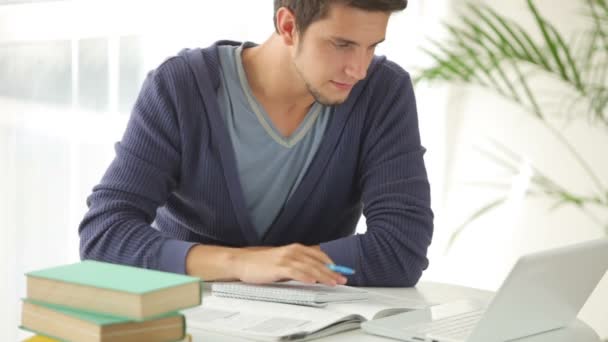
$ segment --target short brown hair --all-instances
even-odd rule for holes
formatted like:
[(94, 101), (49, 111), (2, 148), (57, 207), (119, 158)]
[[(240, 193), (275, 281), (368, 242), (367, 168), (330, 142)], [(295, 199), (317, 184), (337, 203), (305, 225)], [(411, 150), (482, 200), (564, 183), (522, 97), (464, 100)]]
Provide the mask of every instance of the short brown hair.
[(276, 13), (281, 7), (285, 7), (294, 13), (296, 20), (296, 29), (303, 35), (307, 28), (314, 22), (325, 18), (329, 10), (331, 4), (340, 4), (368, 11), (397, 12), (403, 10), (407, 7), (408, 0), (274, 0), (274, 21), (275, 29), (278, 34), (278, 29), (276, 19)]

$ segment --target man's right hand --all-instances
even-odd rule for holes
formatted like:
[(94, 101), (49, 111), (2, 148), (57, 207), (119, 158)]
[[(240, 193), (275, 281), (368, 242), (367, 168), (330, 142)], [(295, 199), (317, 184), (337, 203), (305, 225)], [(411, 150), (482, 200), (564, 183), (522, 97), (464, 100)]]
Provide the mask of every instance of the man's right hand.
[(239, 280), (244, 282), (261, 284), (284, 280), (295, 280), (307, 283), (320, 283), (332, 286), (346, 283), (346, 278), (339, 274), (330, 270), (326, 265), (334, 262), (317, 246), (306, 246), (299, 244), (291, 244), (286, 246), (275, 247), (228, 248), (222, 247), (198, 245), (192, 248), (188, 254), (186, 264), (187, 273), (194, 276), (198, 276), (207, 281), (220, 280)]

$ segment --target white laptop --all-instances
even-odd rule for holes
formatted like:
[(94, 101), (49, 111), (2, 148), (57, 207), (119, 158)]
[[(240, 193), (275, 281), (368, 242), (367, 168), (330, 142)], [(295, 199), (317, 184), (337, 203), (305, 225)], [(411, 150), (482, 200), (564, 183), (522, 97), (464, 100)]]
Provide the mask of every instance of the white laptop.
[(470, 301), (456, 301), (366, 322), (362, 324), (362, 329), (368, 333), (411, 342), (483, 342), (506, 341), (564, 327), (574, 320), (588, 298), (608, 269), (608, 239), (600, 239), (526, 255), (519, 259), (494, 297), (487, 305)]

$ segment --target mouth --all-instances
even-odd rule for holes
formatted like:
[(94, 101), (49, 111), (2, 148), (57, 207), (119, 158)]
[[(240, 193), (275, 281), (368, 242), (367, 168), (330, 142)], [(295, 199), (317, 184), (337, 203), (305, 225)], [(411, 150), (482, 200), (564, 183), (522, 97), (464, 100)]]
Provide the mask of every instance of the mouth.
[(342, 83), (334, 81), (330, 81), (334, 86), (340, 90), (345, 91), (351, 90), (354, 85), (355, 84), (343, 83)]

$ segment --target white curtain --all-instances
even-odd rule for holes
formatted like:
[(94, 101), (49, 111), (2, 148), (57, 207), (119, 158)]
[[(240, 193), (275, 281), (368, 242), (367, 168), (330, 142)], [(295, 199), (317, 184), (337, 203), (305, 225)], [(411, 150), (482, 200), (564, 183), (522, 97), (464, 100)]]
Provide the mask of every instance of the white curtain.
[[(202, 47), (221, 39), (247, 40), (262, 42), (272, 33), (272, 1), (224, 1), (216, 2), (175, 0), (171, 1), (90, 1), (6, 2), (0, 5), (0, 272), (5, 278), (0, 285), (0, 341), (14, 341), (24, 336), (18, 329), (21, 298), (25, 296), (25, 272), (54, 265), (75, 262), (79, 259), (77, 225), (86, 211), (85, 200), (114, 156), (113, 144), (120, 139), (131, 107), (146, 73), (167, 57), (186, 47)], [(417, 49), (423, 39), (436, 33), (446, 0), (428, 2), (412, 1), (405, 12), (395, 15), (390, 24), (386, 42), (377, 50), (407, 68), (425, 63)], [(434, 186), (443, 183), (443, 103), (437, 92), (421, 89), (418, 95), (423, 142), (429, 150), (427, 163)], [(434, 201), (441, 197), (441, 185), (434, 189)], [(363, 219), (358, 231), (366, 230)]]

